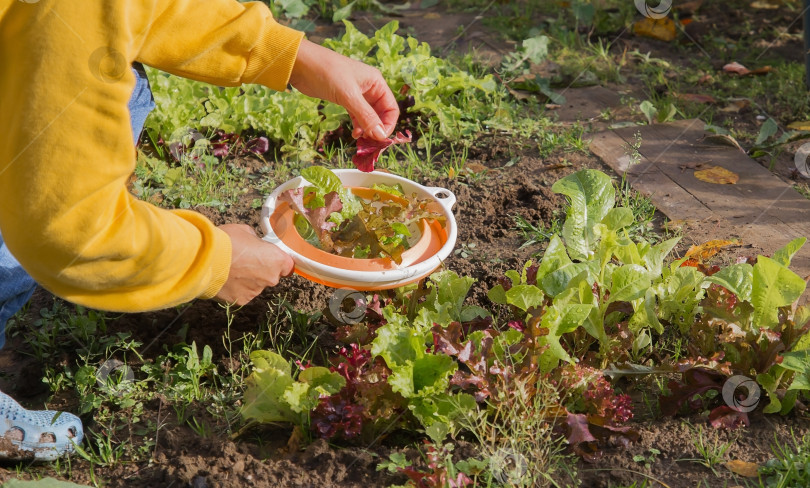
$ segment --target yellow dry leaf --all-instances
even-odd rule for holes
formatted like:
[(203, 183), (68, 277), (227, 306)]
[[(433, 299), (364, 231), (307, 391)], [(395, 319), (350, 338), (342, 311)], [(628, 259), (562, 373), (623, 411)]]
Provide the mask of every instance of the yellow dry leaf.
[(788, 129), (804, 131), (810, 131), (810, 121), (797, 121), (790, 123), (787, 127)]
[(686, 227), (689, 225), (690, 221), (682, 219), (673, 219), (675, 220), (670, 220), (664, 223), (664, 228), (668, 231), (672, 232), (684, 229)]
[(448, 177), (449, 179), (453, 179), (455, 176), (455, 170), (452, 166), (448, 168)]
[(471, 172), (476, 173), (480, 173), (489, 169), (488, 167), (482, 164), (473, 162), (472, 163), (468, 163), (465, 165), (465, 169), (469, 170)]
[(771, 3), (764, 1), (755, 1), (751, 3), (751, 7), (753, 8), (760, 9), (778, 9), (779, 5)]
[(294, 453), (299, 451), (302, 444), (305, 438), (303, 431), (300, 426), (295, 426), (287, 442), (286, 447), (286, 451), (289, 453)]
[(724, 134), (707, 134), (698, 141), (700, 142), (705, 142), (715, 144), (720, 144), (725, 145), (739, 149), (741, 152), (746, 153), (746, 152), (740, 145), (732, 136)]
[(754, 478), (758, 477), (758, 471), (759, 465), (756, 463), (748, 462), (740, 460), (733, 460), (723, 464), (729, 469), (729, 470), (738, 475), (745, 477)]
[(637, 35), (653, 38), (669, 42), (676, 38), (676, 26), (674, 20), (668, 17), (656, 19), (645, 17), (635, 22), (633, 26), (633, 32)]
[(720, 109), (721, 112), (735, 113), (739, 113), (743, 109), (749, 107), (751, 103), (749, 99), (741, 98), (743, 99), (732, 99), (727, 106)]
[(694, 172), (695, 177), (702, 181), (715, 184), (736, 184), (739, 179), (737, 174), (719, 166), (715, 166), (700, 170)]
[(707, 261), (711, 257), (718, 253), (723, 248), (732, 245), (739, 244), (739, 240), (725, 240), (715, 239), (697, 246), (691, 246), (687, 251), (684, 257), (694, 259), (703, 262)]

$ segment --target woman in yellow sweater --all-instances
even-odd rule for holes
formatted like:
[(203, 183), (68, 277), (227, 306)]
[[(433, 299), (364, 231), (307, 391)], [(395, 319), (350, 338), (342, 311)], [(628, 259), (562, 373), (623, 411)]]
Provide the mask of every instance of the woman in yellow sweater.
[[(355, 138), (362, 134), (381, 140), (391, 133), (399, 113), (394, 97), (378, 70), (302, 39), (303, 34), (276, 23), (266, 6), (258, 2), (241, 4), (233, 0), (110, 0), (103, 2), (40, 0), (0, 0), (0, 321), (0, 334), (7, 320), (29, 298), (35, 282), (68, 301), (99, 309), (124, 312), (137, 312), (165, 308), (197, 298), (211, 298), (242, 305), (292, 271), (293, 261), (275, 246), (259, 239), (248, 225), (231, 224), (216, 227), (202, 215), (184, 210), (164, 210), (135, 199), (125, 187), (135, 165), (133, 131), (137, 137), (150, 101), (146, 79), (129, 66), (139, 62), (181, 76), (225, 86), (256, 82), (280, 91), (290, 84), (305, 94), (344, 105), (353, 120)], [(47, 411), (29, 412), (0, 391), (0, 434), (13, 443), (0, 456), (52, 459), (72, 450), (72, 443), (82, 441), (81, 421), (70, 414)]]

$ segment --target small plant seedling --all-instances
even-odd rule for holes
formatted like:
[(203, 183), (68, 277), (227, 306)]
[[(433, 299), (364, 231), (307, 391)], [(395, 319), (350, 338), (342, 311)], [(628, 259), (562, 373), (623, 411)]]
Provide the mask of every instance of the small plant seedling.
[(805, 435), (800, 438), (796, 437), (795, 433), (791, 432), (791, 442), (782, 442), (775, 436), (775, 442), (772, 447), (774, 457), (768, 460), (760, 469), (760, 488), (777, 488), (806, 486), (810, 485), (810, 470), (807, 469), (810, 464), (810, 436)]
[(391, 453), (388, 460), (381, 460), (377, 465), (376, 470), (381, 471), (386, 470), (391, 473), (397, 473), (401, 469), (409, 467), (412, 463), (408, 461), (404, 453), (400, 452)]
[(517, 230), (521, 232), (524, 242), (519, 248), (520, 249), (548, 241), (555, 234), (559, 235), (562, 231), (562, 223), (560, 219), (556, 219), (552, 222), (551, 226), (547, 228), (542, 224), (537, 224), (530, 222), (524, 217), (518, 214), (513, 217)]
[(469, 243), (462, 243), (461, 246), (454, 251), (454, 254), (464, 259), (468, 259), (472, 258), (475, 252), (476, 243), (473, 242)]
[(655, 448), (649, 448), (649, 454), (646, 455), (642, 454), (638, 454), (633, 456), (633, 461), (637, 463), (642, 464), (646, 469), (650, 469), (655, 462), (657, 458), (661, 453), (661, 451)]
[(716, 434), (710, 440), (711, 434), (706, 432), (702, 425), (694, 426), (688, 425), (692, 439), (692, 443), (699, 457), (692, 459), (681, 459), (684, 461), (693, 461), (710, 469), (715, 476), (719, 476), (716, 467), (726, 461), (726, 454), (736, 441), (736, 438), (725, 442), (721, 441)]

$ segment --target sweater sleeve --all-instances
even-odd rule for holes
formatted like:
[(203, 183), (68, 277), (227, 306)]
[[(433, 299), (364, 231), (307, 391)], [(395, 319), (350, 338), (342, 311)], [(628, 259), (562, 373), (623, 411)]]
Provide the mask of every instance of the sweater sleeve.
[(278, 24), (264, 4), (258, 2), (242, 4), (235, 1), (160, 0), (154, 16), (141, 33), (135, 33), (133, 40), (139, 51), (138, 60), (146, 64), (177, 75), (223, 86), (234, 86), (243, 83), (259, 83), (277, 90), (285, 90), (303, 33)]
[(286, 84), (301, 35), (276, 24), (263, 4), (242, 5), (232, 0), (162, 0), (90, 2), (43, 0), (34, 3), (18, 2), (0, 3), (0, 115), (0, 231), (11, 252), (41, 285), (69, 301), (100, 309), (131, 312), (165, 308), (199, 297), (214, 297), (228, 277), (231, 255), (230, 238), (199, 213), (163, 210), (133, 198), (125, 186), (136, 164), (127, 104), (135, 83), (129, 65), (136, 59), (171, 72), (224, 85), (252, 81), (280, 89)]

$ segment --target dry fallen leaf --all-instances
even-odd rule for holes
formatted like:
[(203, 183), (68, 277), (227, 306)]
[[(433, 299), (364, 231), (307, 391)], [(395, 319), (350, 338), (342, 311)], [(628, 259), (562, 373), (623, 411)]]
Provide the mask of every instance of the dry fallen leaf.
[(720, 109), (721, 112), (730, 113), (739, 113), (743, 109), (749, 107), (751, 103), (749, 99), (742, 98), (742, 99), (731, 100), (728, 105)]
[(540, 414), (543, 419), (553, 419), (566, 417), (568, 415), (568, 411), (560, 405), (553, 405), (544, 409), (542, 413)]
[(541, 168), (541, 171), (555, 170), (567, 168), (571, 167), (571, 164), (558, 163), (556, 164), (552, 164)]
[(787, 127), (788, 129), (804, 131), (810, 131), (810, 121), (797, 121), (790, 123)]
[(511, 88), (507, 85), (507, 89), (509, 92), (516, 100), (523, 101), (536, 97), (536, 95), (526, 91), (522, 90), (516, 90)]
[(703, 103), (707, 104), (716, 103), (715, 98), (710, 95), (700, 94), (695, 94), (682, 93), (678, 94), (675, 94), (675, 97), (682, 100), (697, 103)]
[(760, 9), (778, 9), (779, 5), (767, 2), (768, 1), (759, 1), (759, 0), (751, 3), (751, 7), (753, 8)]
[(465, 169), (475, 173), (480, 173), (489, 169), (488, 167), (482, 164), (473, 162), (472, 162), (465, 164), (464, 169)]
[(715, 166), (695, 171), (694, 176), (702, 181), (715, 184), (736, 184), (739, 179), (737, 174), (719, 166)]
[(441, 18), (441, 15), (435, 12), (428, 12), (424, 17), (424, 19), (430, 20), (433, 19), (437, 19)]
[(723, 248), (732, 245), (740, 244), (738, 240), (712, 240), (697, 246), (691, 246), (687, 251), (684, 257), (694, 259), (701, 262), (704, 262), (719, 252)]
[(717, 144), (724, 145), (737, 148), (744, 153), (747, 153), (734, 138), (728, 135), (722, 134), (707, 134), (697, 142), (705, 142), (711, 144)]
[(689, 226), (692, 221), (683, 219), (676, 219), (665, 222), (664, 227), (666, 230), (672, 232), (684, 229), (685, 227)]
[(689, 169), (696, 170), (703, 169), (707, 167), (706, 165), (712, 161), (708, 161), (704, 163), (687, 163), (681, 164), (678, 166), (682, 173), (686, 170)]
[(745, 75), (751, 71), (739, 63), (735, 62), (727, 64), (723, 66), (723, 71), (731, 73), (737, 73), (735, 74)]
[(700, 7), (704, 0), (693, 0), (686, 2), (678, 3), (677, 5), (673, 5), (673, 8), (680, 13), (693, 13)]
[(758, 471), (759, 465), (756, 463), (748, 462), (740, 460), (733, 460), (723, 464), (729, 469), (729, 470), (738, 475), (745, 477), (754, 478), (758, 477)]
[(303, 431), (300, 426), (295, 426), (288, 440), (285, 448), (287, 453), (294, 453), (299, 451), (302, 444), (305, 438)]
[(742, 76), (753, 75), (760, 75), (768, 73), (774, 69), (770, 66), (766, 66), (754, 70), (750, 70), (741, 64), (736, 62), (732, 62), (727, 64), (723, 66), (723, 71), (730, 73), (735, 74)]
[(768, 65), (758, 69), (752, 70), (747, 74), (751, 75), (763, 75), (773, 71), (772, 67)]
[(674, 20), (668, 17), (656, 19), (645, 17), (635, 22), (633, 26), (633, 32), (637, 35), (648, 37), (668, 42), (676, 39), (676, 26)]

